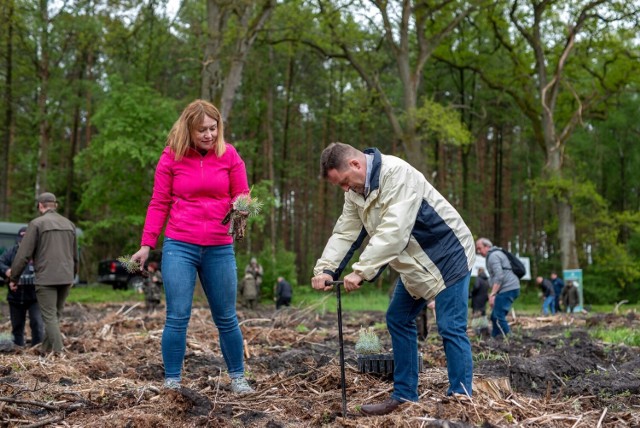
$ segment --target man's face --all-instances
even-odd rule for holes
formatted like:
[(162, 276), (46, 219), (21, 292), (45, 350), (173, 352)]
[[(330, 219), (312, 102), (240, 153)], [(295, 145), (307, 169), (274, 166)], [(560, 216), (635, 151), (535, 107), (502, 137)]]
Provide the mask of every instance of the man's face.
[(481, 242), (479, 241), (477, 242), (476, 243), (476, 254), (479, 254), (483, 256), (485, 258), (489, 250), (489, 247), (483, 246), (485, 245)]
[(356, 159), (349, 161), (348, 167), (341, 171), (334, 169), (329, 170), (327, 174), (327, 179), (332, 184), (341, 187), (345, 193), (351, 190), (359, 194), (364, 196), (366, 179), (366, 168)]

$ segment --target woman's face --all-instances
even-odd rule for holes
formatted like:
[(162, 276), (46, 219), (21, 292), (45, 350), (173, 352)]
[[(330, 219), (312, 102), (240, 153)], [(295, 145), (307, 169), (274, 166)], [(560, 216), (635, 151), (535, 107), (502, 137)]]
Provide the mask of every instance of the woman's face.
[(218, 124), (216, 120), (208, 116), (205, 116), (203, 122), (198, 126), (194, 127), (191, 131), (191, 139), (196, 149), (208, 151), (212, 149), (217, 141), (218, 133)]

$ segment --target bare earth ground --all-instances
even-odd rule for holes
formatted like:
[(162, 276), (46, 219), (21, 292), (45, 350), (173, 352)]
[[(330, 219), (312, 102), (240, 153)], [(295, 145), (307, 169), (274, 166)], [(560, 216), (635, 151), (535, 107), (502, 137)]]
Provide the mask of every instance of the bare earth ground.
[[(141, 304), (125, 305), (67, 305), (62, 325), (67, 351), (61, 356), (41, 356), (34, 350), (12, 350), (6, 343), (0, 354), (0, 427), (47, 426), (82, 427), (324, 427), (482, 427), (505, 426), (540, 427), (640, 427), (640, 355), (637, 348), (605, 345), (590, 338), (588, 329), (623, 325), (638, 329), (640, 317), (631, 311), (623, 315), (580, 315), (573, 318), (561, 315), (550, 318), (519, 317), (513, 322), (514, 332), (508, 343), (479, 337), (470, 329), (474, 355), (474, 392), (472, 400), (446, 397), (447, 379), (443, 349), (431, 317), (429, 339), (420, 343), (425, 368), (420, 377), (420, 402), (407, 404), (388, 416), (366, 417), (359, 415), (359, 405), (387, 397), (393, 386), (388, 380), (375, 375), (358, 373), (354, 346), (360, 327), (384, 322), (384, 313), (343, 313), (348, 417), (342, 417), (337, 314), (317, 315), (313, 309), (289, 309), (275, 314), (270, 307), (256, 311), (238, 310), (245, 343), (246, 369), (256, 393), (242, 398), (231, 394), (215, 328), (206, 307), (194, 308), (190, 326), (182, 389), (175, 391), (162, 389), (163, 373), (160, 346), (164, 312), (147, 315)], [(379, 332), (385, 346), (391, 347), (387, 331)], [(9, 322), (4, 317), (0, 332), (10, 332)], [(8, 313), (6, 305), (0, 311)]]

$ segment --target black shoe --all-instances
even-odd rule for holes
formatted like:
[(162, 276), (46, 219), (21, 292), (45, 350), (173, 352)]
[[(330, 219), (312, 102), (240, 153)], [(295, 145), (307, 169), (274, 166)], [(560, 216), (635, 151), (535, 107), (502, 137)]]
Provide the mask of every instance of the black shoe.
[(361, 408), (361, 412), (365, 415), (371, 416), (376, 415), (385, 415), (390, 413), (397, 409), (403, 402), (397, 400), (393, 398), (390, 398), (381, 403), (363, 405)]

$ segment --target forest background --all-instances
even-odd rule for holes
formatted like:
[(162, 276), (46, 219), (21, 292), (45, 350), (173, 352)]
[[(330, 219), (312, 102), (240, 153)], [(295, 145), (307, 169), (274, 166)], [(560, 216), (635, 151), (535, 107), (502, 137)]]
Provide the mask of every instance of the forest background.
[[(640, 296), (640, 131), (638, 1), (616, 0), (370, 0), (183, 0), (168, 10), (166, 0), (0, 0), (0, 220), (26, 222), (35, 216), (34, 198), (44, 190), (57, 194), (61, 212), (83, 229), (82, 278), (94, 278), (98, 260), (134, 252), (138, 246), (157, 162), (168, 131), (186, 104), (199, 97), (219, 105), (225, 122), (225, 135), (245, 159), (253, 195), (266, 203), (263, 215), (252, 220), (247, 238), (236, 246), (239, 267), (258, 254), (270, 285), (280, 273), (295, 283), (306, 284), (343, 205), (342, 191), (318, 179), (320, 151), (334, 140), (402, 157), (421, 170), (462, 215), (476, 237), (484, 236), (517, 254), (531, 258), (533, 275), (548, 276), (551, 270), (583, 269), (585, 302), (637, 301)], [(393, 273), (387, 272), (376, 285), (383, 289)]]

